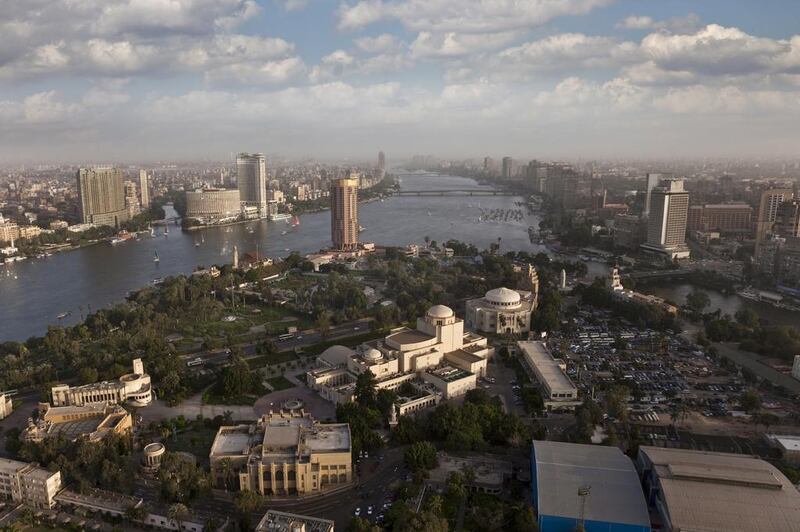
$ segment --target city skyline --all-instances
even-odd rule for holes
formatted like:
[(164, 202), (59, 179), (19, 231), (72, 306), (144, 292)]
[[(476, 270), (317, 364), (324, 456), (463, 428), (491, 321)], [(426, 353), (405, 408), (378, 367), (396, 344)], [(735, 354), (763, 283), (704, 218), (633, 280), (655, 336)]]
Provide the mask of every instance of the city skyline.
[(216, 3), (198, 0), (170, 3), (117, 0), (101, 4), (21, 3), (3, 8), (0, 105), (0, 163), (82, 160), (226, 158), (231, 151), (256, 151), (264, 145), (280, 156), (367, 157), (384, 148), (397, 160), (418, 153), (437, 152), (448, 158), (488, 152), (515, 157), (530, 153), (542, 158), (617, 156), (657, 157), (790, 155), (795, 146), (792, 126), (800, 109), (797, 78), (800, 40), (791, 22), (800, 16), (800, 5), (780, 0), (733, 6), (722, 0), (646, 5), (628, 0), (544, 0), (526, 3), (488, 2), (420, 2), (416, 0), (331, 2), (228, 0)]

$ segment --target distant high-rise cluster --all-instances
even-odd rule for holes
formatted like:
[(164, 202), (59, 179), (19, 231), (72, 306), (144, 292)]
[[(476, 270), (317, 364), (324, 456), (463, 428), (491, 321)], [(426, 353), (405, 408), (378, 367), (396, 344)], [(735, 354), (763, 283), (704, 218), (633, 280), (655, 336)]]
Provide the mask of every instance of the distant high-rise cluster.
[(386, 170), (386, 159), (385, 154), (383, 151), (379, 151), (378, 156), (378, 169), (384, 171)]
[(238, 188), (243, 209), (245, 216), (263, 218), (268, 216), (267, 180), (266, 157), (260, 153), (249, 154), (241, 152), (237, 157)]
[(104, 167), (96, 168), (82, 168), (78, 170), (77, 176), (80, 216), (83, 223), (118, 227), (130, 218), (125, 200), (125, 194), (122, 171), (118, 168)]
[(689, 205), (689, 194), (684, 187), (684, 181), (680, 179), (667, 179), (661, 181), (658, 186), (652, 189), (649, 195), (650, 210), (647, 229), (647, 238), (643, 249), (666, 255), (671, 259), (689, 258), (689, 251), (685, 244), (685, 237)]
[(335, 250), (350, 251), (357, 249), (359, 228), (358, 217), (358, 180), (350, 178), (332, 180), (330, 192), (331, 206), (331, 221), (332, 243)]

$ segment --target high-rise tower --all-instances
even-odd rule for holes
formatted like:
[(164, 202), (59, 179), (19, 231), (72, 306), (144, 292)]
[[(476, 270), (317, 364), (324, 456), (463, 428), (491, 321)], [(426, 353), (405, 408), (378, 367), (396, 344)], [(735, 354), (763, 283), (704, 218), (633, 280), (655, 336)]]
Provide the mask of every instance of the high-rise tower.
[(378, 169), (380, 170), (384, 170), (385, 172), (386, 166), (386, 161), (385, 154), (383, 151), (379, 151), (378, 156)]
[(358, 180), (350, 178), (333, 179), (330, 190), (331, 206), (331, 227), (332, 241), (334, 249), (345, 251), (351, 251), (357, 249), (359, 228), (358, 219), (358, 202), (357, 198)]
[(688, 214), (689, 200), (689, 193), (684, 188), (684, 181), (680, 179), (663, 180), (662, 182), (650, 192), (650, 211), (648, 221), (647, 238), (646, 243), (641, 246), (646, 250), (653, 251), (667, 255), (671, 259), (689, 257), (689, 251), (685, 244), (685, 237)]
[(149, 182), (149, 178), (147, 173), (145, 169), (140, 169), (139, 176), (140, 202), (142, 210), (148, 210), (150, 205)]
[(244, 153), (240, 153), (237, 157), (238, 186), (240, 193), (240, 199), (245, 210), (255, 210), (258, 217), (264, 218), (268, 216), (267, 202), (267, 180), (266, 159), (264, 155), (259, 153), (252, 154)]
[(118, 168), (104, 167), (96, 168), (82, 168), (78, 170), (76, 175), (77, 179), (79, 202), (79, 212), (83, 223), (118, 227), (122, 223), (128, 220), (128, 212), (126, 205), (122, 171)]

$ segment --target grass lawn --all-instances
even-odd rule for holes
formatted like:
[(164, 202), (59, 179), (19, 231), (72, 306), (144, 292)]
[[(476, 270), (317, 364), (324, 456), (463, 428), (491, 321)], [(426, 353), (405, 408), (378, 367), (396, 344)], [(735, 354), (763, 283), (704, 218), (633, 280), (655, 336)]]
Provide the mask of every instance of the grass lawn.
[(170, 451), (178, 451), (190, 453), (197, 457), (200, 463), (207, 463), (210, 450), (214, 440), (217, 430), (213, 428), (206, 427), (199, 423), (192, 423), (186, 431), (178, 433), (173, 441), (171, 437), (165, 442)]
[(290, 381), (286, 378), (282, 376), (279, 376), (267, 379), (266, 381), (275, 391), (279, 391), (295, 387), (295, 384)]
[(274, 365), (294, 361), (299, 357), (292, 351), (285, 351), (254, 357), (247, 360), (247, 361), (251, 369), (255, 369), (265, 367), (269, 365)]
[(226, 397), (209, 392), (203, 394), (203, 404), (224, 405), (253, 405), (261, 395), (255, 394), (244, 394), (230, 397)]

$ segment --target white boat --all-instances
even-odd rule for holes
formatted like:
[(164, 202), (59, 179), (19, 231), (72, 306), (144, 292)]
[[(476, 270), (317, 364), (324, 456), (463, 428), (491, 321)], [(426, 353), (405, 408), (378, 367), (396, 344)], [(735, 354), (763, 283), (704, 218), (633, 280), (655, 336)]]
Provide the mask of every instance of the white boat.
[(57, 319), (61, 320), (71, 315), (71, 312), (69, 311), (68, 311), (60, 313), (57, 317)]
[(160, 259), (158, 255), (157, 251), (155, 251), (154, 254), (153, 262), (155, 263), (159, 263), (160, 261)]

